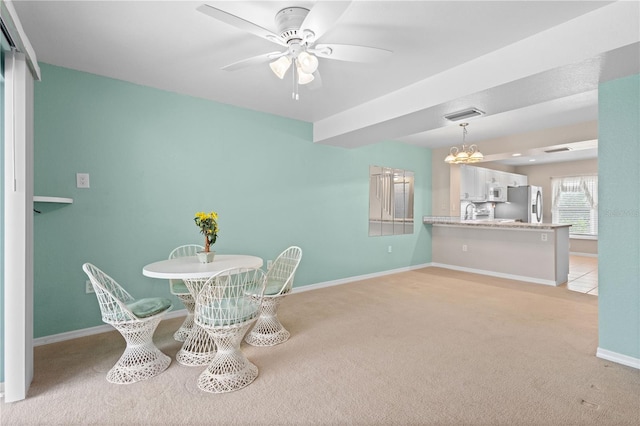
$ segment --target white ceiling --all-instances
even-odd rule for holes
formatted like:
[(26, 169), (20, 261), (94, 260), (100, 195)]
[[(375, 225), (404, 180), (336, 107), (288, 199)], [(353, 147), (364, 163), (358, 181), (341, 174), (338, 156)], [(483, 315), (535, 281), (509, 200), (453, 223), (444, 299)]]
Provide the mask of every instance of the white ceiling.
[(224, 71), (219, 68), (245, 58), (281, 49), (275, 44), (198, 12), (196, 8), (205, 2), (275, 32), (274, 15), (280, 10), (294, 5), (313, 9), (316, 1), (13, 1), (15, 8), (39, 61), (162, 89), (314, 123), (314, 141), (352, 148), (388, 138), (431, 148), (460, 144), (460, 127), (443, 119), (442, 115), (474, 105), (488, 114), (473, 121), (468, 130), (475, 142), (512, 134), (597, 120), (597, 83), (640, 72), (639, 2), (554, 1), (354, 1), (319, 42), (372, 46), (393, 51), (390, 61), (372, 64), (320, 59), (322, 88), (300, 87), (300, 101), (291, 100), (292, 83), (289, 75), (279, 81), (265, 63), (235, 71)]

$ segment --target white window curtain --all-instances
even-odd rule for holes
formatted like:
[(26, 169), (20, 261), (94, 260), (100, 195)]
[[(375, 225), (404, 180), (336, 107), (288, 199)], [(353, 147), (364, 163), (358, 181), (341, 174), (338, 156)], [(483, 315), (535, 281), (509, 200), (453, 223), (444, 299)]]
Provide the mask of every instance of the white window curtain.
[(564, 224), (568, 223), (572, 225), (570, 229), (570, 235), (576, 235), (597, 236), (598, 222), (598, 175), (583, 175), (581, 176), (576, 176), (552, 178), (551, 182), (552, 190), (552, 219), (553, 223)]

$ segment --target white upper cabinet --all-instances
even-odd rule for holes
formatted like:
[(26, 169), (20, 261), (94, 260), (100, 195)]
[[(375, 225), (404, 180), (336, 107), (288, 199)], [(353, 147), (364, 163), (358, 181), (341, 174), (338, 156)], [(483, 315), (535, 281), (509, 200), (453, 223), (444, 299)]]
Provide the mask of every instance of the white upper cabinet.
[(460, 168), (460, 200), (470, 200), (473, 189), (472, 188), (474, 184), (475, 178), (475, 174), (474, 167), (470, 167), (462, 165)]
[(491, 170), (487, 169), (487, 183), (491, 185), (507, 187), (508, 173), (496, 170)]
[(487, 200), (487, 188), (488, 184), (496, 183), (502, 187), (527, 185), (528, 180), (527, 176), (518, 174), (472, 166), (464, 165), (460, 165), (460, 200), (476, 202), (482, 202)]
[(516, 185), (514, 186), (524, 186), (528, 185), (528, 177), (525, 175), (523, 175), (515, 174), (515, 181)]
[(474, 201), (487, 201), (487, 182), (486, 178), (488, 170), (483, 168), (476, 167), (476, 174), (475, 178), (473, 196), (474, 194)]
[(486, 169), (473, 166), (461, 165), (460, 168), (460, 179), (461, 183), (460, 198), (462, 200), (478, 202), (479, 201), (486, 201), (487, 197), (487, 174), (488, 170)]

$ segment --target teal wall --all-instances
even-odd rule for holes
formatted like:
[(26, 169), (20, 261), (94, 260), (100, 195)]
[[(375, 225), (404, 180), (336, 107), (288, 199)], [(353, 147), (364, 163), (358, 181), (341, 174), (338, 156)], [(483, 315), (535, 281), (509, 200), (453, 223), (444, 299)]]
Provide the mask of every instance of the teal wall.
[(599, 90), (599, 245), (599, 297), (599, 348), (611, 351), (640, 360), (640, 192), (638, 188), (640, 181), (640, 74), (600, 84)]
[[(48, 65), (41, 63), (42, 81), (35, 86), (35, 195), (73, 197), (74, 204), (41, 206), (43, 213), (35, 215), (34, 338), (102, 325), (95, 295), (85, 294), (82, 264), (89, 261), (104, 270), (136, 296), (170, 296), (167, 282), (142, 276), (143, 265), (165, 258), (176, 245), (203, 242), (193, 220), (194, 212), (214, 210), (219, 214), (220, 234), (214, 249), (219, 253), (245, 253), (271, 259), (289, 245), (300, 245), (304, 253), (296, 278), (295, 287), (431, 262), (431, 239), (427, 229), (418, 221), (413, 235), (368, 237), (368, 172), (370, 164), (413, 170), (416, 178), (415, 215), (418, 219), (431, 211), (431, 150), (388, 141), (352, 150), (313, 143), (311, 124)], [(90, 173), (90, 189), (75, 188), (75, 173)], [(175, 298), (174, 309), (184, 308)]]

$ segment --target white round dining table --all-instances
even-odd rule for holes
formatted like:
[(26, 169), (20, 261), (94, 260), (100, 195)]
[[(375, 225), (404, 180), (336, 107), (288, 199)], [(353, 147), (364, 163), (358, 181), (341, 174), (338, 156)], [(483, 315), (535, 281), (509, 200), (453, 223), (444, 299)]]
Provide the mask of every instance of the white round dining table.
[[(260, 268), (263, 264), (263, 259), (257, 256), (245, 255), (222, 255), (216, 254), (213, 261), (208, 263), (201, 263), (196, 256), (181, 257), (154, 262), (143, 267), (143, 275), (153, 278), (183, 280), (195, 302), (201, 289), (212, 276), (224, 270), (246, 268)], [(183, 343), (181, 348), (176, 355), (176, 359), (180, 364), (188, 366), (197, 366), (208, 365), (215, 356), (216, 350), (213, 340), (200, 326), (194, 323), (191, 331)]]
[(227, 255), (216, 254), (213, 261), (209, 263), (200, 263), (196, 256), (191, 256), (181, 257), (154, 262), (143, 267), (143, 275), (153, 278), (168, 279), (204, 279), (209, 278), (217, 273), (230, 268), (260, 268), (263, 264), (263, 259), (259, 257), (250, 255), (237, 255), (233, 254)]

